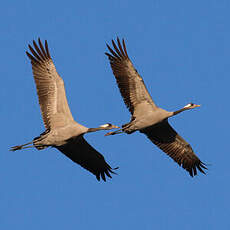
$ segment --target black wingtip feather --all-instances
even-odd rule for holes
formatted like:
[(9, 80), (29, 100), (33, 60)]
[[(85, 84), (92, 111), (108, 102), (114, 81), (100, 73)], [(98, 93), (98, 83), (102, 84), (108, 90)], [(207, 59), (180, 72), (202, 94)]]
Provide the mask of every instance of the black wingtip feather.
[(43, 54), (47, 59), (48, 57), (48, 56), (46, 52), (40, 39), (41, 38), (38, 38), (38, 42), (41, 50)]
[(28, 47), (31, 53), (31, 54), (28, 52), (26, 52), (27, 56), (30, 58), (33, 63), (39, 63), (43, 62), (47, 59), (51, 59), (50, 53), (49, 52), (47, 40), (45, 40), (45, 50), (43, 45), (40, 38), (38, 38), (38, 43), (35, 42), (35, 40), (32, 41), (34, 48), (29, 44)]
[[(34, 59), (38, 62), (42, 61), (41, 60), (41, 58), (39, 56), (35, 51), (30, 44), (28, 46), (31, 52), (34, 56)], [(34, 41), (33, 40), (33, 42), (34, 42)]]
[(103, 54), (107, 55), (107, 56), (112, 58), (113, 56), (110, 54), (106, 52)]
[(126, 56), (123, 50), (122, 46), (118, 37), (117, 36), (117, 40), (118, 46), (122, 54), (122, 56), (126, 57)]
[(96, 174), (96, 178), (99, 182), (102, 177), (102, 180), (106, 182), (106, 176), (109, 176), (107, 177), (112, 178), (112, 175), (111, 177), (110, 173), (113, 174), (117, 175), (117, 173), (111, 170), (116, 170), (120, 167), (112, 168), (108, 165), (107, 164), (107, 169)]
[[(197, 167), (200, 172), (206, 175), (206, 174), (202, 168), (203, 166), (202, 165), (198, 165)], [(203, 168), (208, 169), (206, 167)]]
[(108, 177), (111, 178), (113, 177), (110, 175), (108, 170), (105, 171), (105, 172)]
[[(113, 56), (119, 59), (121, 58), (113, 51), (113, 49), (107, 44), (106, 43), (107, 47)], [(112, 41), (113, 43), (113, 40)]]
[(189, 173), (191, 177), (193, 177), (197, 175), (198, 173), (197, 174), (197, 169), (202, 173), (206, 175), (206, 173), (203, 169), (209, 170), (205, 167), (205, 164), (204, 163), (200, 161), (199, 163), (195, 165), (191, 168), (185, 168)]
[(28, 56), (31, 61), (31, 62), (35, 62), (36, 64), (37, 61), (30, 53), (26, 51), (26, 55)]
[(127, 53), (126, 44), (125, 46), (125, 41), (126, 40), (122, 39), (123, 48), (127, 58), (129, 58)]
[(196, 175), (197, 175), (197, 169), (195, 165), (193, 168), (193, 174)]
[(109, 168), (108, 171), (113, 174), (117, 175), (117, 173), (112, 170), (116, 170), (120, 168), (118, 167), (114, 167), (116, 168)]
[(97, 180), (100, 181), (100, 174), (97, 174), (96, 177)]
[(104, 172), (101, 173), (101, 177), (106, 183), (106, 178)]
[(48, 58), (52, 59), (51, 58), (49, 51), (48, 44), (47, 40), (46, 39), (45, 42), (45, 47)]
[(112, 44), (117, 53), (120, 59), (121, 57), (122, 59), (122, 55), (120, 51), (114, 41), (112, 39)]
[(206, 164), (201, 161), (200, 162), (200, 166), (205, 169), (208, 170), (207, 166), (206, 168), (207, 164)]
[(33, 44), (38, 54), (40, 55), (41, 59), (43, 59), (44, 61), (45, 57), (39, 48), (35, 41), (33, 41)]

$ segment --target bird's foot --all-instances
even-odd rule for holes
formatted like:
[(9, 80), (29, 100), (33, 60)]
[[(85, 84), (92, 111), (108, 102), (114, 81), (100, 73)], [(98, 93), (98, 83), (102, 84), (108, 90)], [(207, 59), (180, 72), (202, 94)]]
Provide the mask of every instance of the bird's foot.
[(114, 132), (109, 132), (104, 135), (105, 136), (114, 135), (116, 133)]
[(121, 129), (116, 131), (106, 133), (104, 136), (115, 135), (116, 134), (123, 133), (123, 130)]
[(10, 148), (10, 152), (11, 151), (21, 150), (23, 146), (21, 145), (19, 146), (14, 146)]

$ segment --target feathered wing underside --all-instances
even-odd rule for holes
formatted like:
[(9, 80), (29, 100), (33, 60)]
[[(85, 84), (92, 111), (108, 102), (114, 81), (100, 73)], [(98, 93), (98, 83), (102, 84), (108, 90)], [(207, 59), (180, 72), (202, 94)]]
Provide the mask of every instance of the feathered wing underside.
[(64, 83), (62, 79), (58, 74), (49, 52), (48, 45), (47, 41), (45, 41), (45, 48), (41, 42), (39, 38), (38, 41), (39, 47), (33, 40), (34, 49), (29, 44), (29, 48), (32, 53), (26, 52), (26, 53), (30, 60), (32, 65), (33, 75), (35, 80), (39, 102), (43, 120), (45, 125), (46, 129), (50, 129), (63, 126), (67, 123), (73, 121), (73, 118), (68, 105), (65, 92)]
[(163, 151), (168, 155), (176, 162), (186, 170), (187, 170), (192, 177), (196, 175), (197, 175), (197, 168), (200, 172), (205, 174), (204, 169), (207, 169), (204, 163), (200, 161), (200, 159), (196, 156), (191, 147), (182, 137), (178, 135), (176, 131), (172, 128), (168, 122), (169, 121), (165, 121), (153, 126), (140, 131), (141, 132), (147, 135), (148, 138)]
[(110, 174), (112, 173), (114, 174), (111, 167), (107, 164), (103, 156), (96, 150), (85, 140), (83, 136), (79, 137), (74, 139), (69, 140), (68, 143), (62, 146), (55, 146), (55, 147), (74, 162), (80, 165), (87, 170), (94, 174), (99, 181), (101, 177), (104, 181), (106, 181), (106, 175), (111, 178), (112, 178)]
[(146, 88), (146, 87), (142, 78), (134, 67), (128, 56), (125, 43), (123, 38), (122, 45), (118, 37), (117, 39), (117, 46), (113, 40), (112, 41), (114, 50), (107, 44), (108, 50), (109, 48), (110, 53), (104, 53), (108, 56), (113, 73), (115, 77), (121, 94), (125, 103), (131, 114), (135, 116), (135, 110), (138, 110), (139, 105), (144, 104), (146, 105), (140, 108), (142, 110), (137, 112), (139, 115), (142, 111), (143, 115), (148, 109), (153, 110), (157, 108), (152, 99)]

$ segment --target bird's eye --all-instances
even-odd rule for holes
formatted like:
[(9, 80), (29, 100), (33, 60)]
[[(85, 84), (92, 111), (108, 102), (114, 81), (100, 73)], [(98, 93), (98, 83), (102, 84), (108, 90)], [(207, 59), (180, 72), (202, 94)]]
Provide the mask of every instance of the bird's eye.
[(191, 103), (189, 104), (192, 106), (195, 104)]

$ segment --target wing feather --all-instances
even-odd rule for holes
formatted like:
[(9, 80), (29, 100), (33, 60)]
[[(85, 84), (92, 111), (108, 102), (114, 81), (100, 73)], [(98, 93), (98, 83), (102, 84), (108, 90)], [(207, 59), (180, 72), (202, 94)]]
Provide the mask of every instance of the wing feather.
[(108, 177), (112, 178), (110, 174), (115, 174), (110, 166), (105, 160), (103, 156), (96, 150), (85, 140), (83, 136), (80, 136), (77, 138), (69, 140), (67, 144), (60, 146), (55, 146), (55, 147), (74, 162), (78, 164), (82, 167), (89, 171), (96, 176), (96, 177), (98, 181), (101, 177), (105, 182), (106, 180), (105, 173)]
[(134, 115), (135, 111), (138, 110), (138, 105), (142, 104), (142, 103), (146, 104), (145, 108), (138, 112), (138, 114), (143, 113), (143, 114), (148, 110), (153, 110), (157, 108), (147, 90), (143, 80), (134, 67), (128, 56), (126, 46), (123, 38), (122, 45), (118, 37), (117, 39), (117, 45), (112, 39), (112, 43), (114, 50), (107, 44), (108, 49), (111, 53), (104, 53), (108, 56), (112, 70), (117, 82), (120, 92), (127, 107), (132, 115)]
[(38, 40), (39, 47), (34, 40), (33, 43), (34, 48), (30, 45), (28, 46), (31, 53), (25, 52), (31, 61), (34, 78), (35, 80), (40, 107), (44, 123), (46, 129), (50, 129), (55, 128), (58, 126), (64, 126), (69, 122), (74, 121), (68, 105), (65, 92), (64, 83), (62, 79), (58, 74), (49, 52), (48, 45), (47, 41), (45, 41), (45, 48), (44, 48), (40, 39)]
[(141, 130), (140, 132), (144, 133), (150, 140), (182, 167), (189, 172), (190, 176), (194, 176), (197, 175), (197, 168), (201, 173), (205, 174), (204, 169), (207, 169), (204, 164), (195, 154), (193, 150), (189, 144), (180, 136), (177, 133), (170, 125), (167, 120), (154, 126)]

